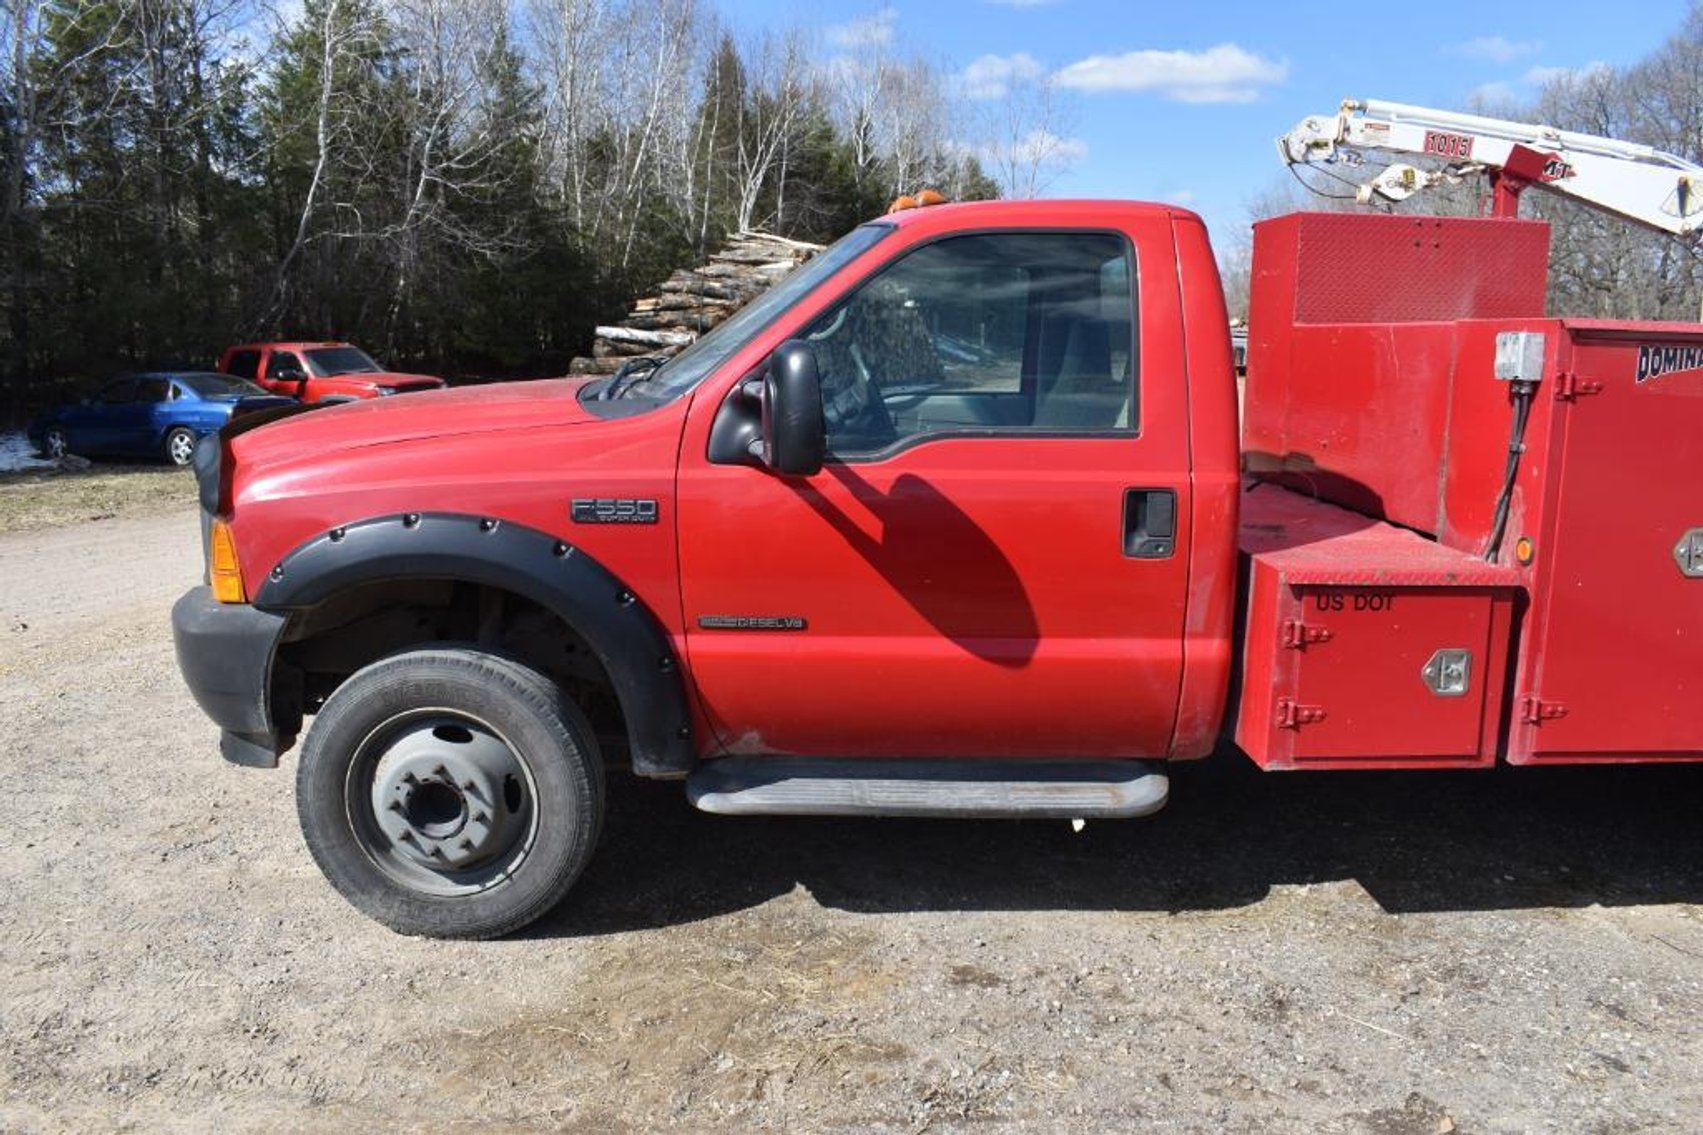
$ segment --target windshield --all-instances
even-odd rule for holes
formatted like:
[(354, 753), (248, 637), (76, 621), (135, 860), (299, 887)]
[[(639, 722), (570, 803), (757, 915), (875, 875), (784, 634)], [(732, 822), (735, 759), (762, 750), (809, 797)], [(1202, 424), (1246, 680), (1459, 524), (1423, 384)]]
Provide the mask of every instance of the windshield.
[(856, 229), (800, 267), (674, 357), (622, 392), (664, 402), (690, 390), (800, 299), (889, 234), (893, 226), (885, 224), (867, 224)]
[(236, 397), (262, 395), (268, 393), (256, 384), (229, 376), (209, 373), (178, 374), (177, 381), (202, 398)]
[(339, 347), (309, 349), (304, 352), (309, 369), (316, 375), (322, 377), (356, 373), (381, 373), (383, 368), (357, 347)]

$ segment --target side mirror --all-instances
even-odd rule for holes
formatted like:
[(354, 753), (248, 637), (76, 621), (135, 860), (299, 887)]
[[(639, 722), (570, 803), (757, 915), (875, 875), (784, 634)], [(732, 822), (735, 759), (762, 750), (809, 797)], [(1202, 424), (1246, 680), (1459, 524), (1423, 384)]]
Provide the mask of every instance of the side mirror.
[(275, 381), (291, 382), (295, 382), (299, 383), (305, 381), (306, 376), (302, 370), (291, 368), (278, 371), (273, 377)]
[(804, 341), (790, 340), (778, 346), (770, 357), (763, 398), (762, 421), (763, 458), (766, 464), (777, 472), (794, 475), (812, 475), (822, 468), (826, 450), (826, 430), (819, 374), (813, 349)]

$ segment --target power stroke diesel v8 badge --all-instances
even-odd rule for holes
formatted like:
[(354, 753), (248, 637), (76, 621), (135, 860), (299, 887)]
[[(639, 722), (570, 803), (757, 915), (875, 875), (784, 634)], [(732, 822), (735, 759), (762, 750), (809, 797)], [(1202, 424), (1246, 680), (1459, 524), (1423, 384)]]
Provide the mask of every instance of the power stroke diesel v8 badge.
[(806, 618), (795, 616), (703, 615), (697, 619), (700, 629), (713, 630), (775, 631), (804, 631), (808, 625)]
[(571, 518), (574, 523), (585, 524), (658, 524), (658, 502), (654, 499), (616, 498), (574, 498), (571, 503)]

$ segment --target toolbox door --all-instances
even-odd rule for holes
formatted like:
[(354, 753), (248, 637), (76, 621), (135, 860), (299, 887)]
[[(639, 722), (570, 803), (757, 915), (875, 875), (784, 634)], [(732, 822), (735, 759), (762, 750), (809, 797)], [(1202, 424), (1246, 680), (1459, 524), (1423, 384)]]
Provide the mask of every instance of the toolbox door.
[(1513, 761), (1592, 760), (1670, 756), (1696, 758), (1703, 749), (1703, 337), (1637, 339), (1632, 326), (1612, 336), (1578, 335), (1572, 365), (1579, 396), (1563, 403), (1556, 514), (1551, 536), (1537, 545), (1539, 573), (1528, 679), (1516, 693)]

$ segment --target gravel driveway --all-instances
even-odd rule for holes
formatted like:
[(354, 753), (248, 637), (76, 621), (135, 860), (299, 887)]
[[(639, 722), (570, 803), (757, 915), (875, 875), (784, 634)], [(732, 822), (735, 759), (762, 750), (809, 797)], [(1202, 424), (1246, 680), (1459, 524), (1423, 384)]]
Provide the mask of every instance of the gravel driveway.
[(276, 773), (229, 768), (175, 674), (166, 612), (198, 573), (195, 515), (186, 511), (0, 536), (0, 763), (19, 824), (0, 841), (0, 1129), (114, 1128), (545, 1127), (587, 1131), (730, 1128), (1288, 1130), (1396, 1132), (1673, 1130), (1703, 1123), (1703, 768), (1506, 771), (1489, 774), (1259, 774), (1232, 755), (1182, 770), (1160, 817), (1116, 825), (719, 819), (691, 812), (677, 788), (616, 779), (605, 843), (584, 881), (557, 912), (520, 939), (472, 945), (400, 938), (355, 914), (320, 880), (295, 830), (291, 758)]

